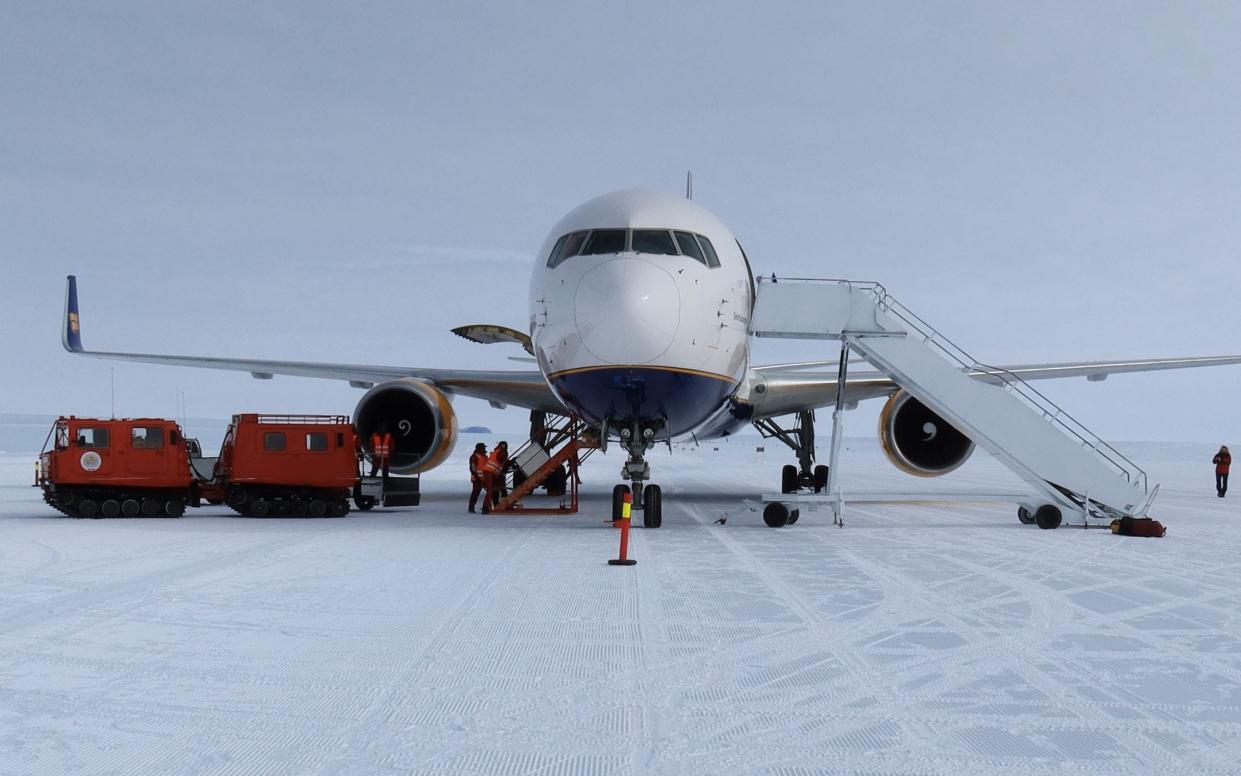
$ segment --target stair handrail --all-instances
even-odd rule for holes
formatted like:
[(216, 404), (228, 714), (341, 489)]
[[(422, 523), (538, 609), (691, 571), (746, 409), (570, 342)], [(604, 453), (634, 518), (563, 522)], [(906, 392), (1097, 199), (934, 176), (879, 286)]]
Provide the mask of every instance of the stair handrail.
[(981, 362), (885, 291), (882, 298), (876, 297), (877, 304), (885, 311), (917, 330), (924, 338), (964, 368), (978, 374), (996, 378), (1006, 388), (1040, 411), (1046, 419), (1061, 427), (1068, 433), (1093, 450), (1122, 474), (1130, 482), (1141, 487), (1144, 493), (1148, 490), (1147, 475), (1138, 465), (1075, 418), (1040, 391), (1012, 371)]

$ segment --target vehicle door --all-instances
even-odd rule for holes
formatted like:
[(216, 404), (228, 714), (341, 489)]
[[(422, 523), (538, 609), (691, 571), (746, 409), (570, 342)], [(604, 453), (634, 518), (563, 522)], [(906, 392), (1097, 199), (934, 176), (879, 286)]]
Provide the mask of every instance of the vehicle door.
[(156, 425), (146, 426), (135, 425), (130, 428), (129, 446), (127, 451), (129, 471), (135, 474), (164, 475), (171, 473), (170, 441), (164, 428)]

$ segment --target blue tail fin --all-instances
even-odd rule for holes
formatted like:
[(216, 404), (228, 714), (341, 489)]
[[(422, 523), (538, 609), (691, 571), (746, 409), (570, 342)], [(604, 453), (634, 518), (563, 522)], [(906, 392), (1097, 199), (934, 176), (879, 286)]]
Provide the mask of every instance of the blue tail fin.
[(80, 327), (79, 308), (76, 279), (75, 275), (69, 275), (67, 279), (65, 307), (65, 314), (62, 331), (62, 344), (65, 349), (71, 352), (84, 352), (80, 335)]

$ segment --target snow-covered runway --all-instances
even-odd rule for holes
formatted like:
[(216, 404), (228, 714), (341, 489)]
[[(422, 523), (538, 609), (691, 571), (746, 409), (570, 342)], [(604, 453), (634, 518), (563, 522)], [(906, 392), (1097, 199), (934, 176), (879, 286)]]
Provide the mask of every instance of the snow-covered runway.
[[(768, 529), (740, 500), (772, 488), (782, 457), (756, 463), (753, 443), (736, 442), (652, 460), (666, 494), (664, 528), (633, 533), (634, 568), (609, 567), (617, 535), (603, 524), (619, 459), (596, 457), (587, 464), (586, 508), (575, 518), (493, 518), (465, 515), (464, 441), (456, 458), (424, 480), (423, 507), (329, 519), (246, 519), (218, 510), (193, 510), (182, 520), (70, 520), (45, 507), (30, 486), (31, 456), (0, 457), (0, 774), (40, 773), (797, 774), (1241, 772), (1241, 509), (1213, 494), (1209, 445), (1144, 444), (1125, 448), (1163, 487), (1155, 512), (1170, 528), (1162, 540), (1119, 538), (1104, 532), (1019, 526), (1011, 505), (945, 502), (854, 507), (843, 530), (821, 511), (781, 530)], [(873, 442), (853, 441), (844, 458), (846, 488), (907, 489), (910, 481), (882, 462)], [(957, 474), (926, 485), (944, 490), (1021, 488), (981, 453)]]

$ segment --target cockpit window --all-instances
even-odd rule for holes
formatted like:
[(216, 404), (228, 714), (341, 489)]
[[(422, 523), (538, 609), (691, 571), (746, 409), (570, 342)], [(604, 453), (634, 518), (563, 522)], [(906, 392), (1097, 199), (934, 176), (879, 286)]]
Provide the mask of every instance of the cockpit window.
[(702, 235), (696, 235), (706, 259), (707, 266), (711, 268), (718, 268), (720, 264), (718, 257), (714, 249), (712, 244), (708, 238)]
[(592, 231), (581, 252), (584, 255), (610, 254), (623, 252), (626, 247), (627, 229), (598, 229)]
[(665, 230), (634, 229), (632, 237), (632, 250), (639, 253), (654, 254), (677, 255), (678, 251), (670, 232)]
[(551, 253), (548, 263), (548, 268), (554, 268), (566, 259), (579, 253), (588, 233), (587, 229), (562, 236), (557, 242)]
[(663, 229), (597, 229), (577, 231), (561, 236), (556, 242), (550, 253), (547, 265), (549, 269), (557, 267), (567, 259), (579, 255), (592, 255), (615, 254), (627, 251), (651, 255), (683, 255), (694, 259), (710, 268), (717, 268), (721, 266), (713, 245), (707, 237), (689, 232)]
[(676, 241), (682, 253), (706, 264), (706, 259), (695, 237), (692, 233), (679, 231), (675, 233)]
[(548, 267), (555, 267), (562, 254), (563, 248), (569, 237), (567, 234), (559, 238), (553, 248), (549, 256), (548, 263)]

